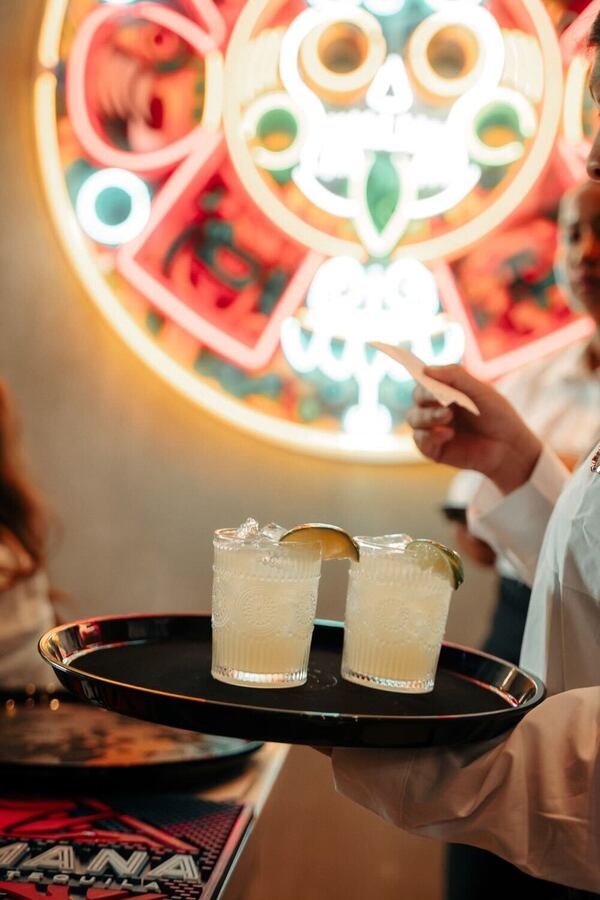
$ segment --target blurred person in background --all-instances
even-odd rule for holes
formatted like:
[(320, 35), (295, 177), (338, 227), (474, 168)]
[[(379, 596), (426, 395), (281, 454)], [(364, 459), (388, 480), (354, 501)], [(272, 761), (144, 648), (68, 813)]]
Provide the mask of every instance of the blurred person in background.
[(41, 634), (56, 624), (45, 565), (46, 557), (47, 523), (40, 500), (26, 475), (20, 454), (18, 424), (7, 386), (0, 380), (0, 690), (13, 690), (33, 686), (44, 686), (53, 681), (52, 673), (37, 652), (37, 643)]
[[(597, 328), (592, 337), (528, 365), (502, 380), (497, 387), (532, 430), (554, 450), (570, 471), (600, 438), (600, 184), (589, 181), (568, 191), (561, 200), (558, 219), (559, 235), (556, 262), (558, 280), (565, 291), (573, 308), (588, 314)], [(485, 566), (495, 565), (499, 577), (497, 602), (490, 630), (483, 646), (485, 651), (515, 663), (519, 661), (531, 590), (520, 578), (508, 559), (470, 532), (466, 524), (455, 520), (453, 531), (454, 544), (462, 554)], [(551, 884), (537, 881), (492, 854), (468, 846), (450, 845), (448, 853), (446, 900), (479, 900), (492, 880), (508, 893), (518, 891), (532, 900), (551, 896)], [(445, 508), (455, 516), (468, 506), (478, 491), (484, 476), (474, 471), (463, 471), (456, 476), (450, 486)]]

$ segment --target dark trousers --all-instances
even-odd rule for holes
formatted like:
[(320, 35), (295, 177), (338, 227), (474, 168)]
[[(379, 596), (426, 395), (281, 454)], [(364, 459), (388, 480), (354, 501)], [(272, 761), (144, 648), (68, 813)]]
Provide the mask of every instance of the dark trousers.
[(585, 898), (597, 898), (598, 895), (575, 890), (530, 876), (491, 853), (469, 846), (452, 844), (448, 846), (447, 865), (447, 900), (585, 900)]
[[(527, 900), (586, 900), (600, 895), (575, 890), (530, 876), (491, 853), (470, 846), (450, 844), (448, 848), (446, 878), (447, 889), (446, 900)], [(487, 652), (518, 664), (530, 596), (530, 588), (520, 582), (507, 578), (500, 578), (498, 600), (490, 631), (483, 648)]]
[(489, 633), (482, 648), (487, 652), (514, 663), (518, 664), (531, 593), (530, 588), (521, 582), (510, 578), (501, 577), (499, 581), (497, 602)]

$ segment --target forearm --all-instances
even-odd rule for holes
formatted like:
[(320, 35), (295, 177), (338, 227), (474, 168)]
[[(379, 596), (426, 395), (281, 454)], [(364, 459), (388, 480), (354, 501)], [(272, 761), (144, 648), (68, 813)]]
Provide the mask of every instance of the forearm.
[(367, 751), (335, 750), (332, 759), (337, 790), (403, 829), (425, 836), (477, 846), (493, 852), (535, 876), (587, 890), (600, 890), (600, 777), (598, 763), (600, 736), (600, 688), (590, 688), (556, 695), (531, 712), (503, 741), (482, 747), (463, 750)]

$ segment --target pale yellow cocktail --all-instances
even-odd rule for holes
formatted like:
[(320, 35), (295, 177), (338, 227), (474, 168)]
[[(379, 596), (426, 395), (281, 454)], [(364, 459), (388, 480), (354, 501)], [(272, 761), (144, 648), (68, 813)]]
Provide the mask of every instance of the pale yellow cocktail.
[(433, 689), (440, 650), (446, 626), (453, 586), (448, 569), (426, 542), (412, 542), (407, 535), (392, 535), (357, 539), (360, 549), (360, 561), (351, 561), (345, 620), (345, 632), (341, 675), (347, 680), (377, 689), (416, 693), (428, 692)]
[(320, 543), (279, 543), (279, 536), (286, 530), (271, 526), (261, 531), (255, 523), (244, 529), (222, 529), (215, 532), (212, 619), (212, 674), (217, 680), (254, 687), (277, 688), (298, 686), (306, 681), (321, 565)]

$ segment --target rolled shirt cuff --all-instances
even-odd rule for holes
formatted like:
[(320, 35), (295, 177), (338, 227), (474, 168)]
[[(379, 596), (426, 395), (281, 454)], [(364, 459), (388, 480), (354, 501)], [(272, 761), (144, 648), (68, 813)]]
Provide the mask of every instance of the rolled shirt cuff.
[(517, 572), (528, 584), (532, 583), (544, 533), (553, 508), (569, 476), (569, 471), (549, 447), (545, 444), (528, 482), (509, 494), (504, 496), (489, 479), (485, 478), (468, 508), (467, 515), (469, 531), (492, 546), (500, 554), (504, 555)]

